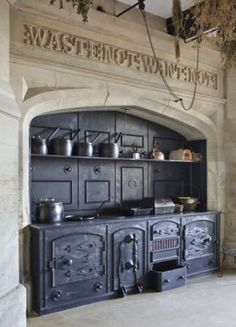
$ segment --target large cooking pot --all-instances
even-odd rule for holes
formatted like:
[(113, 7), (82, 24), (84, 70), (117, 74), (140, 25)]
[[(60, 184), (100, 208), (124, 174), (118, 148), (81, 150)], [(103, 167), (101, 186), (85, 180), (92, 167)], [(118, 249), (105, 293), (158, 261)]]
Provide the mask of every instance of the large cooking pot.
[(118, 158), (120, 152), (118, 142), (120, 138), (122, 135), (121, 131), (116, 138), (114, 142), (115, 143), (100, 143), (99, 146), (99, 156), (101, 157), (105, 157)]
[(93, 145), (94, 143), (97, 139), (100, 133), (97, 133), (95, 137), (91, 142), (87, 142), (85, 137), (85, 141), (83, 142), (77, 142), (74, 144), (73, 151), (74, 154), (80, 156), (92, 157), (93, 155)]
[(35, 154), (47, 155), (48, 151), (48, 144), (50, 140), (55, 134), (58, 130), (58, 128), (55, 128), (50, 134), (47, 138), (43, 138), (39, 135), (35, 135), (31, 137), (31, 152)]
[(64, 207), (62, 202), (55, 202), (55, 200), (53, 199), (45, 199), (45, 200), (39, 203), (38, 210), (38, 222), (41, 223), (50, 223), (55, 224), (60, 223), (63, 221), (64, 217)]
[(59, 136), (55, 138), (50, 141), (50, 153), (57, 155), (71, 156), (72, 154), (73, 145), (73, 141), (75, 137), (79, 132), (81, 130), (78, 130), (73, 133), (70, 138), (66, 138), (65, 136)]

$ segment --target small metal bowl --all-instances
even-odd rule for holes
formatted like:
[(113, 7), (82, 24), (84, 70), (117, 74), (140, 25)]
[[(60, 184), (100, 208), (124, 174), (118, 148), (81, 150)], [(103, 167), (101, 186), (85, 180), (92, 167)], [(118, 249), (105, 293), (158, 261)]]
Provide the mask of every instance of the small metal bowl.
[(183, 204), (194, 204), (200, 201), (198, 200), (200, 199), (193, 197), (178, 197), (179, 202)]
[(199, 203), (199, 198), (193, 197), (179, 197), (177, 198), (180, 203), (184, 206), (184, 211), (196, 211), (197, 207), (197, 206)]

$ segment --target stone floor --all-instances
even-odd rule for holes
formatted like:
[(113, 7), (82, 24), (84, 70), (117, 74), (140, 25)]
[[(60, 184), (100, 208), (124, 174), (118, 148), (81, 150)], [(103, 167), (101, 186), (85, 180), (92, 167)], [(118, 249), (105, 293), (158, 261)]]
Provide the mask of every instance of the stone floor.
[(232, 273), (227, 273), (222, 279), (217, 276), (203, 277), (188, 281), (187, 286), (161, 293), (147, 293), (136, 295), (131, 295), (121, 299), (113, 299), (68, 310), (40, 317), (35, 317), (29, 318), (27, 327), (130, 327), (171, 327), (175, 326), (188, 327), (236, 327), (236, 271)]

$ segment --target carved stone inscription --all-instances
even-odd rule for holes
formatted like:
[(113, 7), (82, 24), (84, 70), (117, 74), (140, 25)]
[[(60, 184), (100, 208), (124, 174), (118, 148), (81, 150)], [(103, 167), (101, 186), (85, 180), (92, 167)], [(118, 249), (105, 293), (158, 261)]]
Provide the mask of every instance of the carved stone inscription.
[[(24, 24), (24, 43), (29, 45), (64, 53), (67, 55), (79, 57), (79, 58), (114, 65), (121, 67), (128, 68), (134, 71), (152, 74), (159, 74), (161, 69), (165, 77), (166, 77), (183, 81), (189, 83), (194, 83), (196, 78), (195, 68), (188, 66), (181, 65), (161, 59), (159, 59), (160, 65), (158, 65), (154, 57), (125, 49), (120, 48), (107, 44), (101, 43), (74, 35), (61, 32), (36, 25), (28, 24)], [(200, 70), (197, 77), (199, 85), (202, 85), (210, 88), (217, 89), (217, 75), (216, 73)]]

